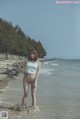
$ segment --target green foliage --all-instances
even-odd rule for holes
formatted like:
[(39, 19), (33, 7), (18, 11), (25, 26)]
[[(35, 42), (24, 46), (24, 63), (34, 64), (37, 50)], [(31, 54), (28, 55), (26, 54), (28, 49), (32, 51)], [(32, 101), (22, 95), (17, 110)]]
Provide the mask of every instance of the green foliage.
[(41, 42), (39, 41), (37, 41), (33, 39), (30, 38), (32, 37), (26, 36), (26, 35), (17, 24), (15, 27), (14, 27), (11, 22), (8, 22), (0, 18), (0, 51), (1, 53), (5, 53), (9, 52), (8, 53), (17, 55), (26, 56), (28, 54), (29, 50), (29, 49), (34, 48), (36, 49), (38, 53), (40, 58), (44, 58), (42, 57), (46, 56), (46, 52)]

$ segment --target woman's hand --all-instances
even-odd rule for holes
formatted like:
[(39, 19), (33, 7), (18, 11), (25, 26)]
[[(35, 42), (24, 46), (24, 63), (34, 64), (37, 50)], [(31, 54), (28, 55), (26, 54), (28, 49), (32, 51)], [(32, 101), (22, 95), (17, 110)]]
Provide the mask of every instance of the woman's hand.
[(38, 62), (38, 66), (37, 71), (35, 76), (35, 80), (38, 80), (39, 74), (40, 72), (41, 62)]

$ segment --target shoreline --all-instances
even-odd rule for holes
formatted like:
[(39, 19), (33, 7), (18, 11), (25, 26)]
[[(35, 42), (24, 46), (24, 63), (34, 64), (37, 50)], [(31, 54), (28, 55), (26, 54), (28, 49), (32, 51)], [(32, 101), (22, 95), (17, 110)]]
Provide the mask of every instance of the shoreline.
[[(75, 118), (80, 119), (80, 91), (79, 93), (80, 85), (80, 62), (74, 62), (76, 63), (70, 61), (66, 62), (61, 61), (55, 61), (55, 63), (59, 64), (55, 66), (48, 63), (43, 63), (42, 68), (42, 73), (41, 73), (38, 81), (37, 96), (37, 105), (39, 106), (38, 110), (33, 112), (27, 113), (27, 109), (31, 106), (31, 91), (29, 87), (29, 94), (26, 100), (26, 109), (22, 109), (22, 107), (20, 107), (23, 94), (23, 88), (22, 81), (23, 75), (21, 74), (17, 75), (19, 76), (14, 76), (15, 80), (10, 77), (11, 78), (8, 82), (5, 88), (6, 89), (2, 89), (3, 92), (0, 93), (0, 104), (1, 110), (10, 112), (9, 113), (9, 119), (31, 119), (77, 119)], [(11, 107), (12, 109), (12, 110), (10, 109)], [(44, 72), (43, 70), (44, 68)], [(54, 61), (53, 62), (54, 64)], [(30, 109), (29, 110), (30, 112)]]

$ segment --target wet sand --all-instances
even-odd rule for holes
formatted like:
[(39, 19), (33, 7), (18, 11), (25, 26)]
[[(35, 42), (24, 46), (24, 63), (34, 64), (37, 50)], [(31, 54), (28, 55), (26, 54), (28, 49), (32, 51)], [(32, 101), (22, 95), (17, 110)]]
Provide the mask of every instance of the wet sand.
[(9, 119), (17, 119), (21, 118), (26, 119), (27, 116), (27, 119), (38, 119), (36, 118), (41, 119), (43, 119), (40, 108), (39, 107), (39, 106), (34, 107), (36, 108), (32, 107), (31, 106), (31, 99), (30, 94), (27, 100), (25, 101), (27, 102), (25, 107), (21, 106), (21, 101), (23, 93), (22, 81), (23, 75), (21, 75), (19, 76), (13, 77), (16, 79), (14, 80), (15, 79), (10, 79), (9, 77), (9, 80), (6, 76), (5, 80), (3, 80), (5, 79), (1, 80), (0, 84), (1, 88), (0, 93), (0, 111), (8, 111)]
[[(26, 108), (24, 108), (20, 107), (21, 103), (21, 99), (23, 94), (22, 81), (23, 76), (21, 75), (17, 76), (19, 77), (15, 77), (15, 80), (9, 80), (6, 87), (4, 92), (2, 93), (0, 93), (1, 101), (2, 101), (0, 105), (1, 105), (0, 110), (8, 111), (9, 115), (9, 119), (18, 119), (20, 118), (27, 119), (25, 118), (30, 119), (80, 119), (80, 99), (79, 97), (75, 98), (70, 97), (60, 96), (57, 94), (54, 96), (54, 94), (51, 95), (49, 91), (53, 90), (54, 89), (56, 93), (57, 93), (59, 93), (53, 84), (54, 87), (51, 87), (53, 85), (49, 84), (48, 85), (48, 80), (47, 78), (45, 83), (45, 79), (41, 79), (45, 76), (41, 76), (38, 81), (37, 98), (37, 105), (38, 105), (36, 109), (32, 109), (30, 108), (31, 104), (31, 98), (30, 91), (29, 89), (29, 94), (27, 99), (26, 100)], [(49, 85), (51, 86), (47, 88), (45, 87), (49, 86)], [(60, 88), (59, 86), (58, 90)], [(18, 104), (18, 108), (17, 106)], [(58, 98), (57, 96), (58, 95)]]

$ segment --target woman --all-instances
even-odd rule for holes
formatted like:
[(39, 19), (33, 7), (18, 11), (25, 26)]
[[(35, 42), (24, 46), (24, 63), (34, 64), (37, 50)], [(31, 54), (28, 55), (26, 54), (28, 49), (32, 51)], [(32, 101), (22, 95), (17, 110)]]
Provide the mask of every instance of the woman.
[[(19, 67), (20, 71), (24, 73), (23, 84), (24, 94), (22, 100), (22, 105), (24, 105), (25, 101), (26, 96), (27, 98), (29, 88), (29, 84), (31, 84), (31, 90), (32, 102), (32, 106), (35, 107), (36, 107), (36, 96), (37, 82), (39, 76), (39, 72), (41, 64), (38, 60), (38, 55), (36, 50), (35, 49), (31, 49), (29, 53), (27, 60), (28, 58), (28, 60), (21, 63), (20, 63)], [(23, 68), (25, 65), (25, 71)]]

